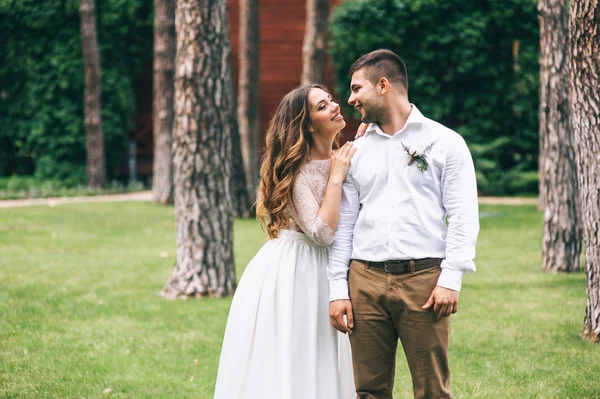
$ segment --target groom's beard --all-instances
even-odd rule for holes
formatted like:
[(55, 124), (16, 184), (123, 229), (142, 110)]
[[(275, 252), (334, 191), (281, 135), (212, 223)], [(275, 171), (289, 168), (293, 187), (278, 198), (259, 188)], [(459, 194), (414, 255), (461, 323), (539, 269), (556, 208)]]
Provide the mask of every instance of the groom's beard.
[(363, 103), (363, 114), (361, 118), (361, 122), (366, 123), (375, 123), (380, 125), (387, 120), (387, 109), (383, 106), (374, 105), (369, 107), (365, 107)]

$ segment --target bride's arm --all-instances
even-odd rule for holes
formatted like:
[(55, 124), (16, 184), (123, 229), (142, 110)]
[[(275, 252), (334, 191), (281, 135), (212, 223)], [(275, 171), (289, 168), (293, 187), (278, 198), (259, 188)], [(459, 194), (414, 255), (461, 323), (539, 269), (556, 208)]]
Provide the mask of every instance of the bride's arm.
[[(332, 157), (330, 173), (325, 195), (324, 200), (319, 211), (321, 217), (334, 232), (339, 222), (340, 208), (340, 202), (342, 191), (342, 185), (347, 175), (351, 159), (357, 149), (350, 140)], [(355, 139), (361, 138), (365, 134), (369, 124), (365, 123), (361, 123), (356, 134)]]
[(346, 176), (350, 159), (356, 150), (352, 148), (352, 144), (350, 143), (341, 148), (332, 158), (332, 163), (330, 169), (330, 175), (326, 190), (325, 197), (321, 204), (317, 201), (311, 188), (311, 185), (304, 175), (299, 175), (292, 191), (292, 198), (294, 213), (294, 218), (299, 228), (313, 241), (319, 245), (328, 246), (333, 242), (334, 232), (338, 224), (342, 184)]
[(298, 227), (314, 242), (322, 246), (328, 246), (333, 242), (334, 232), (319, 214), (319, 202), (315, 197), (311, 187), (311, 183), (305, 175), (301, 174), (297, 179), (294, 185), (292, 192), (293, 218)]
[(342, 185), (347, 175), (350, 164), (350, 160), (356, 151), (356, 147), (350, 142), (348, 142), (338, 150), (334, 155), (331, 160), (330, 172), (325, 195), (318, 213), (325, 223), (335, 232), (338, 224), (340, 211), (340, 203), (342, 191)]

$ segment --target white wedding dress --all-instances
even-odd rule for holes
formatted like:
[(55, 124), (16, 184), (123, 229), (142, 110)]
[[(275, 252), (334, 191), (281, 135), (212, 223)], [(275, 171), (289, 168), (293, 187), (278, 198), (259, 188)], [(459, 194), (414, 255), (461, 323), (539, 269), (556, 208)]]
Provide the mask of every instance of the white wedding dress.
[(317, 214), (323, 200), (329, 172), (329, 160), (309, 161), (303, 168), (293, 188), (293, 204), (287, 209), (294, 223), (288, 229), (280, 231), (278, 238), (269, 240), (259, 251), (246, 268), (234, 296), (225, 333), (215, 390), (215, 399), (352, 399), (356, 397), (353, 380), (350, 347), (347, 335), (338, 332), (329, 324), (329, 293), (326, 271), (328, 260), (328, 247), (333, 239), (333, 232)]

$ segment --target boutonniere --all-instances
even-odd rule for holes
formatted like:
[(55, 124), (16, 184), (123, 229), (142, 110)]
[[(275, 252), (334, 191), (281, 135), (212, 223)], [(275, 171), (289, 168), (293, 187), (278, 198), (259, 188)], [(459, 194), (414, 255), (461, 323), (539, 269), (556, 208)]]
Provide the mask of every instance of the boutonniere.
[(415, 161), (420, 172), (426, 171), (428, 167), (428, 163), (427, 156), (437, 141), (437, 139), (426, 146), (422, 147), (418, 150), (413, 150), (408, 146), (402, 143), (403, 148), (409, 157), (407, 165), (411, 165)]

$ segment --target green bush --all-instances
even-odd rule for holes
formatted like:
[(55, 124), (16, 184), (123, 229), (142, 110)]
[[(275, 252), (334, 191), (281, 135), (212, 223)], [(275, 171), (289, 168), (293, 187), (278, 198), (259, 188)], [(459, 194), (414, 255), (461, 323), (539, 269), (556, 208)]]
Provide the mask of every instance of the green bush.
[(140, 182), (132, 182), (128, 184), (124, 184), (117, 181), (112, 181), (107, 184), (107, 187), (101, 190), (93, 189), (85, 185), (77, 184), (75, 180), (39, 179), (33, 176), (20, 176), (14, 175), (9, 177), (0, 177), (0, 200), (5, 200), (35, 198), (63, 197), (84, 196), (107, 194), (113, 194), (140, 191), (146, 187)]
[(349, 67), (361, 55), (378, 48), (387, 48), (399, 54), (405, 61), (408, 69), (410, 99), (429, 117), (461, 133), (471, 148), (477, 169), (479, 190), (484, 194), (495, 195), (533, 193), (537, 190), (539, 54), (539, 30), (535, 0), (519, 0), (466, 2), (458, 0), (348, 0), (335, 9), (331, 17), (329, 51), (334, 63), (338, 94), (344, 99), (349, 96)]
[[(85, 184), (85, 136), (83, 122), (84, 71), (77, 0), (0, 0), (0, 80), (2, 84), (0, 96), (0, 176), (15, 174), (35, 175), (36, 178), (66, 181), (68, 185)], [(141, 0), (106, 0), (97, 2), (97, 24), (102, 72), (102, 116), (108, 179), (114, 178), (127, 155), (128, 135), (133, 126), (135, 111), (134, 86), (142, 65), (152, 59), (152, 2)]]

